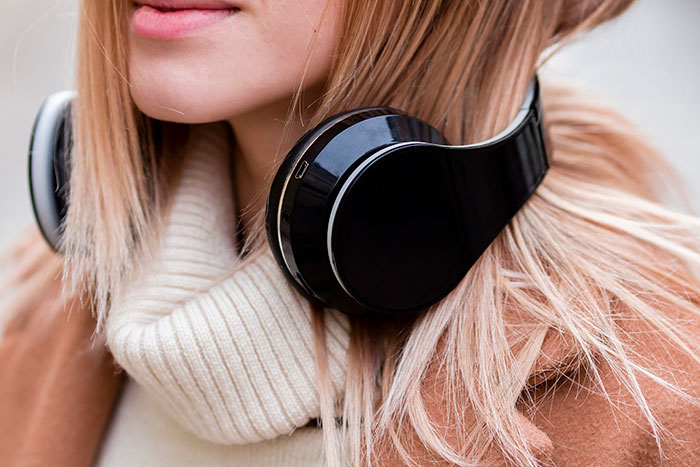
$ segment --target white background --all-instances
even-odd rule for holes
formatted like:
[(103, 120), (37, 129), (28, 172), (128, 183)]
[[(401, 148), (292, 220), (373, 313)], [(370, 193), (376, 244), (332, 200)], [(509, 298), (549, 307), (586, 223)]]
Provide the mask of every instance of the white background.
[[(696, 204), (700, 206), (700, 160), (697, 149), (700, 136), (700, 0), (638, 0), (631, 10), (614, 22), (603, 26), (564, 49), (548, 64), (543, 75), (566, 77), (610, 101), (640, 127), (684, 175), (693, 192)], [(32, 222), (26, 171), (27, 147), (34, 116), (43, 100), (49, 93), (71, 87), (76, 16), (76, 0), (1, 0), (3, 4), (0, 27), (0, 140), (3, 144), (0, 154), (0, 246), (19, 233), (22, 228)]]

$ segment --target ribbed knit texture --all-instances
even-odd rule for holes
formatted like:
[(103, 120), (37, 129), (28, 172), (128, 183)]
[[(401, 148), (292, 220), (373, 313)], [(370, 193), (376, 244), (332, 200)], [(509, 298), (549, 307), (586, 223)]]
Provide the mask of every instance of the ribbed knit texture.
[[(218, 443), (242, 444), (268, 440), (292, 431), (320, 414), (315, 365), (310, 306), (287, 282), (269, 251), (240, 267), (235, 244), (235, 215), (230, 177), (230, 149), (225, 128), (219, 125), (195, 126), (194, 140), (172, 200), (157, 249), (139, 266), (114, 299), (106, 324), (108, 345), (118, 363), (141, 385), (186, 429), (202, 439)], [(330, 310), (326, 319), (330, 372), (336, 395), (343, 389), (349, 324), (344, 315)]]

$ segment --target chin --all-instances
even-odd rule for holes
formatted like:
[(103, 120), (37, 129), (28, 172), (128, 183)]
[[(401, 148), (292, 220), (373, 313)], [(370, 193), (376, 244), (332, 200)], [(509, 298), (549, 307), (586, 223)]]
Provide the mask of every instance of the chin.
[(164, 86), (158, 87), (132, 85), (131, 95), (136, 106), (141, 112), (149, 117), (159, 120), (171, 122), (191, 124), (207, 123), (226, 119), (230, 113), (235, 113), (235, 109), (225, 108), (211, 96), (178, 92)]
[(279, 75), (272, 81), (269, 73), (255, 73), (251, 70), (238, 74), (234, 70), (208, 75), (200, 71), (191, 73), (176, 64), (151, 61), (148, 67), (135, 66), (130, 73), (131, 93), (132, 99), (139, 110), (151, 118), (172, 122), (190, 124), (199, 124), (232, 119), (275, 104), (289, 102), (298, 85), (297, 76), (289, 76), (287, 80), (280, 80)]
[(217, 89), (216, 83), (203, 82), (201, 78), (190, 74), (178, 67), (166, 66), (156, 61), (150, 61), (151, 66), (141, 66), (137, 63), (132, 63), (129, 76), (130, 82), (131, 96), (137, 108), (146, 115), (155, 119), (166, 121), (191, 124), (212, 122), (224, 119), (231, 113), (237, 112), (235, 103), (241, 99), (229, 90), (227, 98), (222, 98), (223, 90)]
[[(228, 21), (175, 39), (155, 39), (141, 36), (132, 26), (129, 36), (129, 78), (133, 102), (147, 116), (160, 120), (193, 124), (235, 119), (275, 104), (275, 109), (291, 99), (304, 76), (304, 88), (317, 86), (327, 78), (332, 62), (336, 15), (335, 8), (329, 10), (326, 20), (320, 22), (320, 13), (327, 0), (299, 0), (299, 9), (289, 9), (284, 2), (264, 2), (247, 4)], [(308, 47), (315, 32), (324, 39), (317, 42), (307, 69), (305, 63)]]

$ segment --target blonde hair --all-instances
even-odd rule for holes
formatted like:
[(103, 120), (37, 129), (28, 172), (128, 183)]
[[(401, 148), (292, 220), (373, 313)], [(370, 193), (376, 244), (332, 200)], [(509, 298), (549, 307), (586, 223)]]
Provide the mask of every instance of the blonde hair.
[[(528, 375), (542, 349), (546, 332), (552, 329), (571, 342), (599, 380), (596, 369), (603, 361), (629, 389), (659, 439), (664, 435), (637, 382), (639, 376), (651, 373), (633, 359), (618, 319), (640, 319), (700, 363), (700, 351), (687, 332), (664, 311), (669, 308), (697, 316), (700, 285), (692, 272), (700, 263), (699, 219), (661, 207), (672, 171), (628, 124), (613, 112), (566, 89), (544, 87), (543, 97), (552, 164), (544, 183), (451, 294), (414, 320), (380, 329), (360, 317), (354, 317), (344, 400), (332, 400), (322, 330), (323, 310), (315, 311), (317, 361), (326, 457), (330, 465), (372, 463), (376, 446), (386, 441), (406, 464), (417, 464), (399, 434), (410, 429), (432, 457), (463, 466), (478, 462), (488, 445), (495, 442), (509, 461), (522, 466), (537, 464), (515, 408), (528, 384)], [(347, 109), (369, 105), (388, 105), (403, 109), (439, 128), (454, 144), (484, 140), (502, 130), (513, 117), (544, 50), (621, 13), (632, 0), (479, 1), (475, 0), (346, 0), (343, 7), (337, 53), (324, 93), (310, 124)], [(148, 119), (133, 106), (127, 78), (126, 1), (83, 0), (81, 9), (77, 79), (76, 136), (71, 177), (70, 206), (62, 248), (75, 284), (87, 284), (95, 300), (100, 323), (109, 309), (109, 297), (143, 244), (158, 233), (159, 210), (167, 197), (172, 148), (165, 148), (178, 134), (172, 125)], [(428, 413), (421, 382), (435, 361), (447, 377), (447, 401), (455, 415), (467, 399), (477, 420), (475, 428), (455, 425), (466, 446), (453, 446)], [(655, 382), (688, 399), (681, 389), (657, 376)]]

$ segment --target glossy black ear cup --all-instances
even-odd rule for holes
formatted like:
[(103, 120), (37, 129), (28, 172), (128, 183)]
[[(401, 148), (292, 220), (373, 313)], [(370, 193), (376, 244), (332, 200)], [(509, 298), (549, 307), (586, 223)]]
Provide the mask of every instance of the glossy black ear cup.
[(53, 250), (57, 251), (60, 237), (63, 229), (63, 222), (67, 209), (67, 190), (68, 156), (71, 144), (71, 120), (70, 116), (71, 102), (74, 97), (74, 92), (62, 92), (51, 95), (44, 103), (34, 123), (29, 150), (29, 183), (32, 206), (40, 231)]
[(309, 298), (317, 300), (349, 313), (358, 313), (364, 310), (363, 306), (346, 293), (335, 277), (328, 251), (328, 222), (334, 200), (346, 179), (365, 159), (380, 149), (407, 140), (447, 143), (440, 133), (426, 123), (390, 108), (368, 108), (346, 113), (333, 118), (306, 134), (285, 159), (274, 180), (267, 206), (266, 222), (269, 241), (275, 257), (292, 284)]
[(449, 162), (445, 155), (428, 146), (409, 146), (393, 150), (359, 169), (336, 198), (329, 221), (327, 246), (331, 254), (333, 271), (342, 288), (366, 309), (387, 312), (405, 312), (424, 308), (446, 295), (466, 273), (465, 238), (460, 222), (459, 207), (455, 204)]
[(266, 214), (268, 236), (275, 258), (293, 285), (309, 298), (347, 313), (377, 312), (387, 314), (408, 313), (424, 309), (440, 300), (451, 291), (532, 194), (546, 173), (548, 166), (543, 134), (538, 86), (535, 79), (524, 104), (514, 122), (503, 132), (490, 140), (466, 146), (450, 146), (439, 132), (426, 123), (390, 108), (361, 109), (334, 117), (307, 133), (290, 152), (274, 179)]

